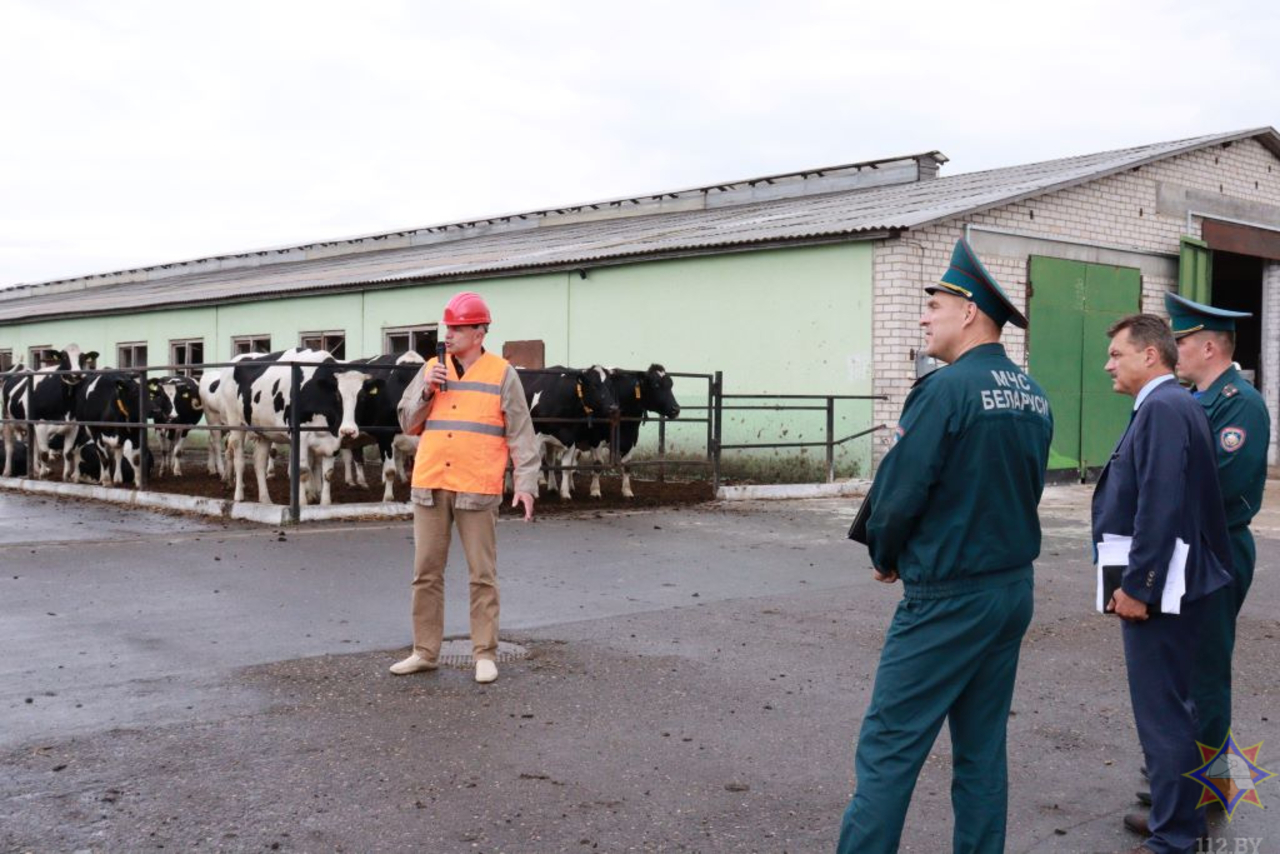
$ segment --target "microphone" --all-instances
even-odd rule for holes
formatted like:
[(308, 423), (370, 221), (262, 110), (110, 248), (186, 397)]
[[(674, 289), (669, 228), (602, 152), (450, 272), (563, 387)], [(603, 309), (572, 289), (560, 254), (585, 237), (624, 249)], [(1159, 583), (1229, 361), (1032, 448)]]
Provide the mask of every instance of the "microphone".
[[(438, 341), (436, 345), (436, 354), (438, 363), (447, 369), (446, 354), (446, 346), (444, 342)], [(447, 381), (440, 381), (439, 390), (443, 392), (447, 390)]]

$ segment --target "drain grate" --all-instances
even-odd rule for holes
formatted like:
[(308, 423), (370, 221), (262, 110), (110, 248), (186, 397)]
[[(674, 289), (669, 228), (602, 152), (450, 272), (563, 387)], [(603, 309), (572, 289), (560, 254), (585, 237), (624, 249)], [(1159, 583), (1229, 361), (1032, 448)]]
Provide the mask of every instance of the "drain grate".
[[(472, 645), (470, 639), (445, 640), (442, 644), (438, 660), (440, 666), (462, 669), (469, 669), (475, 665), (472, 655)], [(521, 660), (528, 657), (529, 653), (528, 649), (517, 644), (500, 641), (495, 658), (498, 664)]]

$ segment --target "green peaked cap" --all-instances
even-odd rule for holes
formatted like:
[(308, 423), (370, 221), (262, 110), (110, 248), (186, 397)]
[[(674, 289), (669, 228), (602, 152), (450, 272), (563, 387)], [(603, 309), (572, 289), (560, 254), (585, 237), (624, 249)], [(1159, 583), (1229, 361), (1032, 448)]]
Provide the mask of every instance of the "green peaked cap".
[(1180, 337), (1204, 330), (1234, 332), (1236, 320), (1252, 317), (1251, 313), (1230, 310), (1201, 304), (1176, 294), (1166, 292), (1164, 298), (1165, 308), (1170, 317), (1171, 328), (1175, 337)]
[(925, 291), (931, 294), (940, 291), (970, 300), (999, 326), (1009, 322), (1020, 328), (1027, 328), (1028, 320), (1012, 303), (994, 278), (986, 269), (967, 240), (962, 237), (956, 242), (948, 269), (944, 272), (939, 283), (925, 287)]

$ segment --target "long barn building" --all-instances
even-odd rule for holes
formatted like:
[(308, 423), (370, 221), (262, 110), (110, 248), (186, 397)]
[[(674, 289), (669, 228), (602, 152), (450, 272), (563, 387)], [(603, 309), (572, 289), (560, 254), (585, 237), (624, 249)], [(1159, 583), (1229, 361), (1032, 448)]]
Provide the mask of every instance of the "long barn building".
[[(121, 367), (227, 361), (235, 353), (309, 345), (349, 358), (414, 348), (430, 353), (443, 304), (461, 287), (484, 293), (496, 315), (489, 342), (528, 366), (600, 364), (642, 368), (655, 361), (678, 373), (724, 372), (726, 392), (884, 396), (839, 403), (837, 433), (842, 436), (878, 424), (892, 424), (914, 379), (929, 367), (919, 353), (922, 286), (941, 275), (955, 239), (966, 233), (1014, 302), (1030, 317), (1030, 330), (1007, 329), (1006, 346), (1049, 391), (1057, 425), (1052, 466), (1065, 473), (1101, 466), (1125, 422), (1128, 403), (1114, 395), (1102, 370), (1109, 321), (1137, 309), (1161, 313), (1163, 292), (1173, 290), (1256, 315), (1239, 330), (1238, 362), (1253, 375), (1280, 426), (1280, 134), (1265, 127), (948, 177), (938, 174), (948, 159), (938, 151), (354, 238), (247, 252), (26, 285), (0, 291), (0, 367), (33, 363), (40, 351), (74, 342), (103, 354), (101, 362)], [(824, 427), (815, 415), (732, 411), (725, 414), (724, 442), (820, 440)], [(841, 474), (867, 474), (887, 446), (888, 430), (842, 445), (838, 461)], [(705, 447), (706, 425), (688, 424), (668, 432), (676, 453), (697, 456)], [(755, 462), (785, 469), (823, 453), (777, 450), (738, 460), (747, 474)], [(706, 401), (707, 382), (686, 376), (675, 387), (687, 413)]]

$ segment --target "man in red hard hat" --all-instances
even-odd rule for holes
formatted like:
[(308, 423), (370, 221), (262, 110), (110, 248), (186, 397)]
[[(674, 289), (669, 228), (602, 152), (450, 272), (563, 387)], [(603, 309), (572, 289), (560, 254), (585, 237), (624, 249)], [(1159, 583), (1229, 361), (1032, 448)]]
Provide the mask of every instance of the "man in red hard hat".
[(470, 622), (476, 682), (487, 683), (497, 679), (499, 597), (496, 579), (496, 522), (508, 457), (514, 462), (514, 507), (523, 505), (525, 522), (532, 518), (539, 462), (529, 411), (520, 379), (510, 363), (482, 347), (492, 317), (484, 300), (477, 293), (458, 293), (444, 309), (446, 358), (431, 358), (399, 402), (399, 419), (405, 434), (421, 436), (413, 470), (411, 499), (414, 513), (415, 564), (412, 586), (413, 652), (389, 668), (393, 674), (404, 675), (437, 668), (444, 623), (444, 575), (452, 529), (456, 525), (470, 570)]

